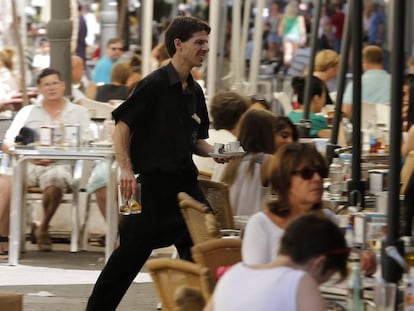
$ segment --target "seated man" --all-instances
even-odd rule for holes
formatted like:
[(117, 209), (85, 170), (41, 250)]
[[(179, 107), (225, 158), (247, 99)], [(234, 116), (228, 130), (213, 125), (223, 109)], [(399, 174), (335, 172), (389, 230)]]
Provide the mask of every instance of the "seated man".
[(347, 261), (350, 249), (346, 246), (346, 242), (340, 228), (325, 216), (316, 215), (312, 213), (300, 217), (289, 224), (282, 238), (278, 256), (270, 264), (249, 266), (244, 263), (238, 263), (225, 273), (216, 286), (212, 298), (204, 311), (267, 310), (326, 310), (326, 304), (319, 290), (319, 284), (325, 282), (337, 271), (344, 280), (347, 275)]
[[(64, 97), (65, 84), (59, 71), (51, 68), (47, 68), (39, 73), (37, 80), (38, 88), (41, 95), (38, 101), (33, 105), (29, 105), (22, 108), (16, 115), (12, 123), (6, 133), (2, 148), (5, 153), (9, 153), (11, 148), (14, 144), (15, 138), (19, 133), (22, 127), (27, 127), (37, 132), (42, 125), (80, 124), (81, 140), (86, 141), (91, 137), (89, 127), (90, 122), (87, 110), (83, 107), (72, 103)], [(36, 231), (36, 235), (38, 246), (41, 251), (50, 251), (52, 248), (51, 239), (48, 233), (49, 224), (54, 214), (62, 199), (64, 193), (68, 191), (73, 184), (72, 171), (72, 166), (68, 164), (62, 164), (50, 159), (42, 159), (40, 160), (34, 160), (27, 165), (26, 186), (31, 187), (37, 186), (42, 189), (43, 193), (42, 201), (44, 213), (44, 217), (39, 228)], [(0, 211), (3, 211), (10, 208), (9, 204), (2, 206), (6, 200), (1, 200), (0, 207)], [(0, 212), (0, 215), (4, 215), (9, 213)]]
[(123, 62), (118, 62), (111, 68), (111, 82), (108, 84), (101, 85), (97, 87), (96, 94), (96, 100), (102, 102), (109, 102), (112, 100), (124, 100), (128, 97), (129, 93), (129, 89), (126, 84), (129, 77), (132, 73), (131, 69), (127, 63)]
[[(251, 104), (248, 98), (236, 92), (230, 91), (221, 91), (216, 93), (212, 99), (210, 107), (210, 113), (213, 120), (213, 128), (209, 130), (209, 138), (205, 140), (211, 144), (218, 143), (222, 143), (226, 144), (237, 139), (238, 129), (238, 123), (241, 117), (249, 108)], [(193, 155), (193, 160), (199, 171), (209, 174), (213, 174), (215, 170), (221, 170), (224, 165), (218, 164), (212, 157), (204, 157)]]
[[(361, 77), (361, 100), (363, 105), (371, 105), (377, 103), (381, 103), (390, 104), (391, 88), (391, 75), (384, 70), (384, 62), (382, 49), (376, 46), (366, 46), (362, 52), (362, 68), (364, 72)], [(351, 81), (346, 87), (343, 97), (343, 104), (342, 111), (345, 117), (352, 118), (352, 106), (353, 84)]]

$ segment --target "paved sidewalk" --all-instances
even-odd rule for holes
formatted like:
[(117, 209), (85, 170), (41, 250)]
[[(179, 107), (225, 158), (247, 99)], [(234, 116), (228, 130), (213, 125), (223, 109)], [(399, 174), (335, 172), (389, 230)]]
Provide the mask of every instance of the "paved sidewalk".
[[(87, 300), (93, 288), (93, 284), (79, 284), (57, 285), (50, 284), (44, 285), (34, 285), (34, 281), (30, 284), (25, 284), (9, 286), (0, 285), (0, 292), (20, 293), (24, 295), (24, 311), (38, 311), (42, 310), (59, 311), (71, 311), (84, 310), (86, 305)], [(104, 247), (91, 246), (87, 252), (69, 253), (69, 244), (54, 244), (54, 251), (47, 253), (38, 251), (36, 246), (27, 242), (27, 249), (26, 253), (22, 254), (18, 265), (64, 269), (86, 270), (85, 273), (92, 272), (87, 270), (101, 270), (104, 265)], [(134, 283), (132, 284), (117, 310), (122, 311), (148, 311), (155, 310), (158, 300), (152, 283), (147, 282), (145, 283)], [(171, 256), (171, 248), (157, 250), (157, 256)], [(0, 267), (7, 265), (7, 260), (0, 260)], [(42, 297), (41, 294), (50, 294), (54, 295), (50, 297)], [(145, 268), (141, 272), (146, 272)]]

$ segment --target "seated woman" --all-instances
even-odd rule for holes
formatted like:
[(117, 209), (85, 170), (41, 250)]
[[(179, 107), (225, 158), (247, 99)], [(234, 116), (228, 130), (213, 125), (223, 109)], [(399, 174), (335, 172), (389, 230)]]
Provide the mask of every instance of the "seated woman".
[(350, 250), (347, 246), (342, 232), (339, 227), (321, 215), (310, 214), (298, 218), (289, 225), (281, 240), (281, 246), (277, 257), (271, 263), (264, 265), (247, 265), (243, 263), (238, 263), (225, 273), (216, 286), (212, 297), (204, 311), (231, 311), (248, 310), (263, 311), (268, 310), (279, 311), (294, 310), (301, 311), (306, 310), (319, 311), (326, 310), (326, 303), (319, 289), (319, 285), (325, 282), (335, 273), (339, 273), (341, 279), (345, 279), (347, 275), (347, 261)]
[[(311, 81), (311, 95), (309, 113), (309, 118), (311, 122), (311, 126), (310, 133), (311, 137), (330, 138), (331, 136), (331, 131), (328, 127), (327, 117), (317, 114), (321, 112), (326, 100), (326, 89), (324, 83), (319, 78), (312, 76)], [(293, 123), (298, 123), (303, 119), (304, 111), (304, 103), (305, 87), (306, 77), (294, 77), (292, 80), (292, 87), (298, 99), (299, 107), (288, 114), (288, 116)]]
[(312, 144), (305, 144), (293, 143), (279, 148), (270, 164), (269, 173), (269, 183), (273, 196), (268, 199), (266, 206), (263, 210), (253, 215), (248, 221), (244, 232), (242, 248), (242, 259), (247, 264), (265, 264), (270, 262), (276, 257), (280, 244), (280, 239), (289, 223), (295, 218), (312, 211), (317, 211), (322, 214), (327, 214), (334, 219), (335, 215), (328, 210), (322, 210), (323, 178), (327, 176), (328, 170), (325, 160)]
[(293, 139), (297, 139), (296, 131), (292, 123), (283, 118), (277, 117), (272, 113), (265, 110), (255, 110), (250, 110), (242, 117), (240, 125), (240, 131), (238, 137), (241, 145), (246, 152), (245, 156), (232, 159), (225, 167), (223, 171), (223, 175), (218, 180), (213, 174), (213, 179), (222, 181), (229, 185), (230, 197), (231, 204), (234, 215), (250, 215), (262, 209), (262, 203), (264, 198), (269, 194), (268, 181), (269, 177), (268, 172), (273, 153), (278, 146), (292, 142)]
[(314, 70), (313, 75), (321, 80), (324, 84), (326, 92), (326, 100), (325, 105), (333, 105), (334, 103), (330, 96), (327, 85), (327, 83), (331, 81), (336, 78), (338, 71), (339, 67), (340, 57), (334, 50), (330, 49), (325, 49), (317, 52), (315, 59)]
[[(322, 208), (323, 178), (327, 176), (328, 170), (325, 160), (312, 144), (293, 143), (281, 147), (276, 153), (270, 165), (270, 174), (269, 183), (273, 196), (269, 198), (264, 209), (250, 217), (245, 228), (242, 244), (242, 259), (247, 265), (262, 264), (267, 264), (275, 258), (279, 249), (281, 237), (289, 223), (300, 216), (310, 212), (314, 212), (327, 216), (332, 222), (336, 222), (335, 214), (329, 210)], [(361, 264), (366, 275), (374, 274), (376, 269), (375, 253), (369, 250), (362, 253)]]

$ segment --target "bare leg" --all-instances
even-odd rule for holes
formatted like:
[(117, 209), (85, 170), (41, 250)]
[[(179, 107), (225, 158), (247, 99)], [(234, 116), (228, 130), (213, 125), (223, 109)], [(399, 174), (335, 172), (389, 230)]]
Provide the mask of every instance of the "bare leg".
[[(102, 215), (106, 220), (106, 212), (107, 194), (107, 186), (100, 188), (95, 191), (95, 195), (97, 204), (99, 209), (100, 209)], [(101, 237), (101, 241), (100, 243), (103, 247), (105, 245), (105, 241), (104, 237), (105, 236)], [(120, 221), (121, 217), (120, 215), (118, 221)]]
[(103, 187), (96, 190), (95, 194), (97, 203), (97, 204), (104, 218), (106, 218), (106, 197), (107, 187)]
[(39, 228), (40, 233), (47, 234), (49, 228), (49, 224), (61, 201), (63, 196), (62, 190), (60, 188), (53, 186), (48, 186), (43, 192), (43, 203), (44, 217), (42, 222)]
[(11, 176), (3, 175), (1, 176), (0, 177), (0, 199), (1, 197), (0, 204), (0, 236), (8, 236), (9, 234), (9, 217), (10, 209), (11, 187)]
[[(3, 175), (0, 178), (0, 199), (1, 197), (0, 204), (0, 237), (9, 237), (9, 219), (10, 209), (11, 187), (11, 176)], [(8, 251), (8, 242), (0, 242), (0, 254), (4, 252)]]

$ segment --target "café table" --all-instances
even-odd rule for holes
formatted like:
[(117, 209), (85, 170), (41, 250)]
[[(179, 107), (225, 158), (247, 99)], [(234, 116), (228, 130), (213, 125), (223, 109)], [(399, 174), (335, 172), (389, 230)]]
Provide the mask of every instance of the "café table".
[[(320, 286), (320, 290), (324, 298), (328, 305), (327, 310), (346, 310), (346, 301), (349, 294), (348, 284), (346, 279), (340, 282), (339, 283), (336, 275), (329, 280), (321, 285)], [(373, 293), (376, 282), (375, 278), (369, 277), (363, 277), (362, 281), (364, 289), (363, 292), (363, 298), (365, 306), (365, 310), (370, 311), (376, 310), (375, 305), (373, 301)]]
[[(116, 173), (117, 168), (114, 153), (112, 147), (93, 147), (89, 146), (75, 147), (59, 147), (24, 146), (11, 148), (11, 164), (13, 173), (12, 180), (12, 192), (10, 214), (9, 258), (8, 261), (9, 265), (17, 265), (19, 258), (21, 248), (22, 220), (25, 219), (23, 212), (26, 213), (24, 201), (22, 202), (24, 187), (23, 187), (27, 161), (38, 159), (52, 159), (58, 161), (65, 161), (74, 162), (77, 160), (102, 160), (108, 163), (109, 176), (110, 176), (107, 189), (106, 218), (106, 234), (105, 259), (107, 260), (113, 251), (117, 227), (117, 209), (115, 209)], [(71, 245), (71, 251), (77, 251), (77, 245)]]

